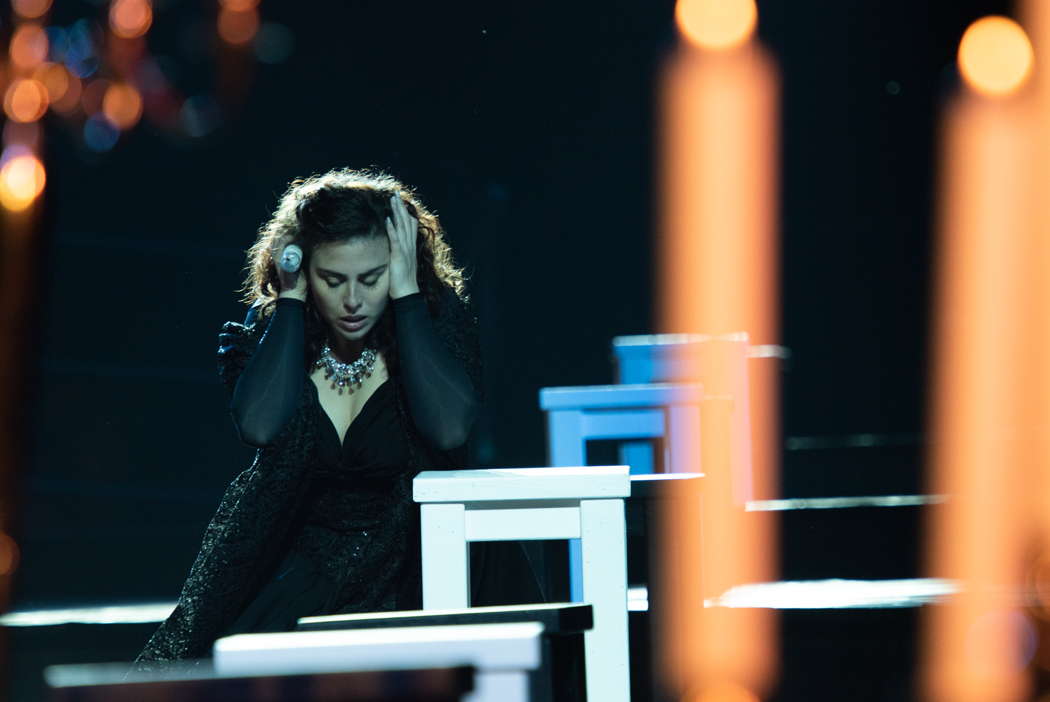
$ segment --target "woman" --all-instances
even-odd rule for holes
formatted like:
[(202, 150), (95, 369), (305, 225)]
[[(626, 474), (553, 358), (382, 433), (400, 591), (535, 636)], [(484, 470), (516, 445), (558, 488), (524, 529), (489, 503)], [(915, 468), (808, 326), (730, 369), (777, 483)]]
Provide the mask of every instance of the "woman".
[[(252, 304), (244, 324), (226, 323), (220, 335), (219, 371), (231, 397), (231, 411), (240, 439), (259, 448), (252, 466), (233, 481), (209, 527), (175, 610), (150, 639), (138, 663), (207, 656), (215, 638), (234, 633), (292, 629), (298, 617), (326, 613), (420, 608), (418, 511), (411, 498), (411, 479), (419, 470), (464, 467), (466, 440), (477, 413), (480, 367), (476, 321), (468, 308), (462, 272), (454, 265), (439, 222), (408, 189), (388, 175), (344, 169), (293, 182), (251, 249), (245, 301)], [(274, 263), (291, 242), (304, 251), (301, 270), (289, 274)], [(538, 590), (503, 594), (504, 600), (539, 601)], [(483, 566), (474, 574), (474, 588), (485, 587), (481, 581)], [(505, 560), (508, 571), (522, 568)]]

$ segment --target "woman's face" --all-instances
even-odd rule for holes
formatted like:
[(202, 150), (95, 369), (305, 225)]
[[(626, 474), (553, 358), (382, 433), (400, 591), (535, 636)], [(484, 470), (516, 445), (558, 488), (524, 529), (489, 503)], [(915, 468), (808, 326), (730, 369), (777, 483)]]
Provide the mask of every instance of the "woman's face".
[(387, 238), (369, 237), (317, 245), (312, 254), (309, 269), (309, 285), (314, 304), (320, 315), (329, 325), (334, 340), (358, 342), (365, 337), (385, 310), (389, 299), (389, 279), (388, 270), (390, 258), (389, 242)]

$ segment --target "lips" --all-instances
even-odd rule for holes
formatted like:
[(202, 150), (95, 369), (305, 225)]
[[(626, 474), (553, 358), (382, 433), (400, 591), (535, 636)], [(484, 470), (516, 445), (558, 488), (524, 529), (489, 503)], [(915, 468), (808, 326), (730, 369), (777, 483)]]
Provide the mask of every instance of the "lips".
[(347, 332), (355, 332), (364, 328), (367, 320), (367, 316), (360, 316), (356, 315), (339, 318), (338, 325)]

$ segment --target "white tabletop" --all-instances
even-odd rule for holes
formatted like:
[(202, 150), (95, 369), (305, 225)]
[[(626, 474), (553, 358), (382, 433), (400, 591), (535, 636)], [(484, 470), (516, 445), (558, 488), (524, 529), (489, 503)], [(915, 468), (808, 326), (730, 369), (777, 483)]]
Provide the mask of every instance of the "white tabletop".
[(440, 471), (424, 471), (417, 475), (413, 484), (413, 498), (418, 503), (532, 500), (541, 499), (585, 499), (622, 498), (630, 495), (629, 466), (582, 466)]
[(534, 670), (540, 665), (540, 640), (544, 626), (536, 622), (509, 624), (487, 624), (252, 634), (235, 635), (217, 640), (213, 647), (215, 669), (222, 674), (252, 675), (396, 669), (428, 668), (472, 665), (485, 670)]

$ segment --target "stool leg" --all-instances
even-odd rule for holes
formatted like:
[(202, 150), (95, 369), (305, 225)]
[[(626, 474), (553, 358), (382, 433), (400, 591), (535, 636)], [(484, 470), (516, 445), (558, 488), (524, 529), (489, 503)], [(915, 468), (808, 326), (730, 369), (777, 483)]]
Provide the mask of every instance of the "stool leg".
[(465, 608), (469, 606), (469, 547), (465, 532), (465, 504), (422, 504), (421, 509), (421, 538), (423, 605), (424, 609), (442, 609)]
[[(586, 466), (586, 443), (583, 424), (585, 414), (579, 410), (558, 410), (548, 412), (548, 461), (550, 466)], [(569, 540), (567, 546), (560, 542), (547, 544), (543, 549), (544, 559), (544, 581), (545, 596), (551, 597), (564, 592), (565, 582), (560, 574), (565, 561), (566, 547), (568, 552), (569, 568), (569, 578), (568, 587), (570, 600), (576, 602), (582, 601), (582, 559), (579, 540)]]
[(581, 537), (583, 549), (583, 587), (584, 601), (593, 605), (594, 627), (585, 633), (585, 653), (588, 700), (600, 700), (604, 702), (628, 701), (630, 691), (630, 679), (628, 655), (627, 586), (625, 521), (623, 501), (619, 499), (581, 500)]
[(621, 464), (629, 466), (631, 475), (655, 473), (653, 444), (649, 441), (625, 441), (620, 444), (619, 453), (619, 459)]
[(583, 586), (583, 566), (582, 545), (580, 539), (568, 539), (569, 561), (570, 595), (570, 601), (575, 602), (583, 602), (584, 593)]

